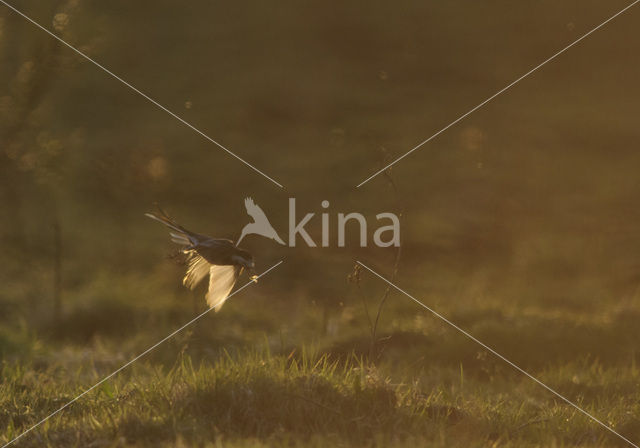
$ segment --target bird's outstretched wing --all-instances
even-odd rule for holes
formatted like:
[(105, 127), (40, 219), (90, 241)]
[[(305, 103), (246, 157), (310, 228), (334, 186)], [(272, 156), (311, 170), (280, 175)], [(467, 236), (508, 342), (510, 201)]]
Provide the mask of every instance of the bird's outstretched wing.
[(244, 203), (245, 201), (246, 212), (247, 210), (248, 215), (252, 217), (256, 223), (261, 223), (265, 222), (267, 223), (269, 222), (265, 214), (261, 208), (255, 203), (251, 197), (246, 197)]
[(206, 296), (207, 304), (217, 312), (218, 312), (227, 299), (241, 272), (242, 268), (235, 266), (226, 265), (222, 266), (216, 265), (210, 265), (210, 269), (209, 288)]
[(188, 266), (187, 271), (183, 280), (183, 284), (190, 289), (193, 290), (210, 271), (211, 264), (207, 261), (195, 251), (189, 251)]

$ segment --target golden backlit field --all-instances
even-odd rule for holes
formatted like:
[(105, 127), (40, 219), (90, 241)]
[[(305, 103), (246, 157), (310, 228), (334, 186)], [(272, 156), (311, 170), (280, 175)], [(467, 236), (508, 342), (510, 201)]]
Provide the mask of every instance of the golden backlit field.
[[(284, 186), (279, 187), (0, 3), (0, 446), (6, 444), (207, 309), (204, 285), (191, 292), (181, 284), (186, 262), (161, 226), (143, 216), (158, 203), (188, 229), (234, 240), (248, 220), (242, 200), (253, 196), (282, 236), (287, 236), (289, 198), (296, 198), (298, 216), (317, 213), (306, 229), (319, 244), (323, 211), (330, 216), (330, 247), (284, 246), (252, 235), (241, 245), (255, 255), (258, 273), (284, 259), (281, 265), (232, 297), (219, 313), (208, 313), (14, 442), (15, 447), (251, 447), (270, 446), (597, 447), (632, 446), (367, 271), (355, 267), (362, 262), (635, 444), (640, 444), (640, 84), (640, 3), (358, 189), (356, 185), (628, 5), (630, 1), (429, 1), (420, 3), (356, 2), (126, 2), (12, 0), (12, 5)], [(401, 213), (401, 250), (374, 247), (371, 238), (379, 212)], [(337, 214), (358, 211), (368, 219), (370, 245), (361, 249), (355, 226), (349, 228), (346, 247), (337, 247)]]

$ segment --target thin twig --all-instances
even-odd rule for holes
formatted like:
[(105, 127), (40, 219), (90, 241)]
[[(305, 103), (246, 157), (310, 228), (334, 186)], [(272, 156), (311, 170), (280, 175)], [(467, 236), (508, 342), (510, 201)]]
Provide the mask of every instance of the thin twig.
[[(391, 291), (391, 287), (388, 285), (379, 304), (374, 323), (371, 332), (371, 342), (370, 346), (369, 359), (375, 362), (376, 348), (377, 341), (376, 336), (377, 330), (383, 307)], [(392, 169), (391, 167), (384, 171), (384, 174), (392, 188), (394, 192), (396, 205), (396, 209), (398, 212), (400, 224), (401, 224), (403, 217), (404, 209), (396, 182), (392, 174)], [(391, 281), (394, 282), (397, 276), (401, 254), (402, 243), (397, 246), (394, 262), (393, 269), (391, 277)], [(383, 146), (381, 149), (387, 160), (391, 157)]]
[(370, 333), (372, 338), (374, 334), (374, 325), (369, 312), (368, 306), (365, 295), (361, 288), (359, 281), (356, 285), (359, 295), (362, 301), (365, 312), (369, 326)]

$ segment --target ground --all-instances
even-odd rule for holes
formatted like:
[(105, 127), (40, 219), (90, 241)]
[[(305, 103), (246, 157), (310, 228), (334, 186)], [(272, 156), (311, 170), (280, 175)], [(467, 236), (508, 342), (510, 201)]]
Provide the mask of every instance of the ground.
[[(625, 446), (622, 441), (572, 407), (399, 294), (390, 294), (382, 315), (384, 325), (374, 359), (370, 358), (366, 315), (357, 293), (328, 318), (334, 334), (323, 331), (321, 307), (311, 304), (295, 328), (283, 326), (284, 304), (266, 308), (267, 297), (251, 298), (251, 289), (231, 300), (220, 313), (208, 313), (190, 327), (82, 397), (16, 442), (16, 446), (514, 446)], [(83, 309), (63, 314), (54, 328), (42, 317), (40, 335), (24, 323), (2, 331), (0, 341), (4, 356), (0, 389), (0, 423), (5, 443), (106, 376), (198, 312), (163, 292), (145, 289), (154, 299), (140, 300), (132, 307), (131, 298), (141, 293), (141, 277), (109, 279), (92, 284), (93, 297), (84, 296)], [(578, 312), (547, 312), (544, 305), (504, 310), (489, 301), (466, 301), (464, 313), (441, 309), (448, 317), (632, 441), (640, 438), (640, 375), (633, 346), (639, 335), (637, 297), (614, 312), (594, 319)], [(109, 293), (117, 300), (103, 301), (99, 289), (114, 283), (122, 285)], [(247, 300), (258, 300), (253, 309), (246, 307)], [(372, 283), (374, 278), (361, 278), (361, 282)], [(377, 305), (371, 297), (369, 307)]]

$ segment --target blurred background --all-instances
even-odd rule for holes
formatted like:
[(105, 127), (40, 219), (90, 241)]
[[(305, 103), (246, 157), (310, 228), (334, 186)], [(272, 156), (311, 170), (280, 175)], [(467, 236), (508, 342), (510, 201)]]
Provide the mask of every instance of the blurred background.
[[(191, 292), (180, 285), (184, 268), (164, 228), (143, 216), (157, 202), (189, 230), (235, 239), (248, 221), (242, 199), (253, 196), (283, 238), (288, 232), (288, 197), (297, 197), (298, 214), (316, 213), (309, 230), (318, 242), (322, 199), (330, 200), (332, 248), (288, 248), (251, 236), (242, 245), (254, 253), (260, 272), (284, 258), (284, 264), (156, 354), (156, 361), (172, 363), (182, 343), (202, 357), (220, 348), (246, 347), (265, 340), (280, 351), (310, 343), (329, 353), (368, 352), (370, 334), (363, 299), (374, 316), (386, 287), (366, 272), (349, 280), (356, 258), (372, 267), (398, 284), (516, 362), (535, 371), (593, 359), (612, 369), (635, 367), (640, 335), (640, 154), (638, 146), (640, 111), (640, 42), (637, 31), (640, 10), (632, 9), (381, 175), (357, 189), (360, 182), (627, 5), (628, 1), (468, 1), (401, 3), (375, 2), (152, 2), (70, 0), (45, 2), (23, 1), (14, 6), (285, 186), (282, 190), (0, 4), (0, 358), (14, 362), (34, 360), (44, 364), (61, 361), (67, 367), (98, 360), (116, 365), (205, 309), (204, 288)], [(397, 363), (410, 358), (409, 377), (430, 368), (465, 366), (485, 379), (487, 369), (478, 348), (403, 296), (392, 291), (381, 314), (379, 362)], [(402, 212), (401, 255), (393, 248), (358, 248), (355, 225), (345, 248), (336, 248), (336, 213), (355, 211), (367, 215), (372, 236), (377, 212)]]

